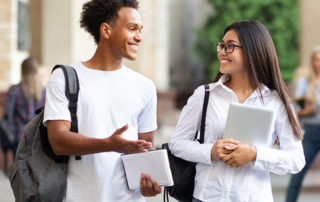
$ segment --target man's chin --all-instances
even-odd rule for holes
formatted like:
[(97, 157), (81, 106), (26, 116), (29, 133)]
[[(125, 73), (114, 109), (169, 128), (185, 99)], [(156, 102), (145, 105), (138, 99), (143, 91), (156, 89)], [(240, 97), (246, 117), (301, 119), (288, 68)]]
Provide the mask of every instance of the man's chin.
[(128, 55), (124, 57), (126, 58), (126, 59), (134, 61), (135, 59), (136, 61), (137, 55)]

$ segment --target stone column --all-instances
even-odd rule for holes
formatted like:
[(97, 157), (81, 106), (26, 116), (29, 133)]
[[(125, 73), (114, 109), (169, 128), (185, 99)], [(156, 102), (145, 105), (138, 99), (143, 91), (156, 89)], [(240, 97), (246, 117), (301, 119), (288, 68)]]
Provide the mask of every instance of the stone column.
[(42, 14), (42, 60), (42, 64), (46, 66), (51, 66), (57, 63), (66, 64), (71, 64), (71, 48), (72, 40), (71, 31), (72, 1), (68, 0), (54, 0), (56, 1), (48, 0), (43, 0)]
[(30, 33), (31, 37), (30, 52), (29, 50), (30, 55), (38, 60), (41, 65), (42, 61), (42, 29), (43, 23), (42, 25), (43, 20), (42, 15), (43, 17), (43, 13), (42, 4), (43, 6), (42, 0), (29, 0), (30, 14)]
[[(28, 52), (24, 51), (18, 50), (18, 33), (17, 35), (18, 29), (18, 18), (17, 20), (18, 12), (18, 2), (20, 1), (14, 0), (0, 0), (0, 42), (1, 40), (0, 47), (0, 91), (6, 91), (11, 84), (20, 82), (20, 65), (23, 59), (28, 56)], [(20, 2), (28, 3), (28, 0), (24, 0)]]
[(10, 81), (10, 77), (11, 55), (10, 53), (12, 40), (11, 30), (12, 26), (12, 2), (7, 0), (0, 0), (0, 42), (1, 40), (0, 47), (0, 91), (2, 91), (6, 90)]

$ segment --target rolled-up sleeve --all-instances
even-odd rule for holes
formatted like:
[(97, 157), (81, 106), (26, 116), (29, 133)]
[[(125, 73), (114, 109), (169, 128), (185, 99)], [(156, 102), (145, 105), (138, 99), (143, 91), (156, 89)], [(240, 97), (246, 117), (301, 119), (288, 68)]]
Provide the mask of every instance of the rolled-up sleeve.
[(181, 113), (180, 117), (173, 135), (169, 143), (169, 147), (172, 153), (176, 156), (183, 159), (194, 162), (206, 164), (211, 164), (211, 149), (213, 145), (212, 143), (208, 144), (207, 143), (201, 144), (197, 141), (193, 141), (193, 139), (200, 126), (200, 122), (202, 111), (203, 102), (204, 94), (204, 88), (205, 87), (201, 86), (196, 89), (194, 93), (188, 100), (186, 105), (183, 109)]
[(289, 173), (293, 174), (297, 173), (304, 167), (305, 163), (305, 159), (301, 140), (298, 139), (293, 133), (293, 129), (291, 125), (286, 111), (283, 105), (280, 108), (278, 116), (276, 120), (275, 131), (279, 139), (280, 145), (280, 149), (264, 147), (257, 147), (257, 155), (256, 160), (254, 163), (254, 169), (262, 170), (271, 172), (276, 174), (283, 175)]
[(295, 87), (295, 91), (294, 95), (296, 99), (297, 98), (304, 96), (307, 96), (308, 81), (307, 79), (303, 77), (304, 78), (299, 78), (296, 83)]
[(46, 97), (44, 113), (44, 118), (43, 122), (45, 126), (46, 125), (48, 120), (63, 120), (71, 122), (71, 117), (70, 112), (68, 108), (68, 104), (69, 102), (65, 94), (65, 82), (63, 73), (62, 69), (56, 69), (52, 74), (48, 83), (46, 90)]

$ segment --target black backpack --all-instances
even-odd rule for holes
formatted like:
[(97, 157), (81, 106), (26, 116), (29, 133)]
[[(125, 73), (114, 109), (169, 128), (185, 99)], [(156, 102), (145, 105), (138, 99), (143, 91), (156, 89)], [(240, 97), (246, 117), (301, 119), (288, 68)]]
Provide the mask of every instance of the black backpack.
[[(196, 162), (190, 162), (186, 160), (179, 158), (173, 155), (170, 150), (168, 143), (162, 144), (162, 148), (167, 150), (170, 167), (174, 183), (174, 185), (165, 187), (163, 192), (164, 196), (164, 201), (169, 202), (168, 194), (179, 201), (184, 202), (191, 202), (193, 197), (194, 187), (194, 181), (196, 173)], [(205, 93), (203, 105), (202, 110), (201, 122), (200, 127), (200, 137), (201, 138), (197, 139), (199, 131), (196, 131), (194, 139), (195, 140), (199, 141), (200, 145), (204, 143), (205, 131), (206, 115), (210, 92), (209, 91), (209, 85), (205, 83)]]
[[(43, 120), (44, 108), (37, 110), (37, 116), (28, 123), (24, 128), (23, 134), (19, 143), (14, 164), (10, 173), (9, 178), (16, 201), (20, 202), (33, 201), (58, 202), (63, 200), (66, 192), (67, 180), (68, 164), (69, 156), (59, 156), (55, 155), (49, 143), (48, 138), (47, 129), (43, 124)], [(69, 110), (71, 114), (72, 121), (71, 126), (71, 131), (78, 132), (77, 119), (76, 113), (79, 89), (79, 81), (75, 70), (71, 66), (56, 65), (53, 70), (60, 68), (63, 70), (66, 84), (65, 89), (66, 96), (69, 101)], [(76, 159), (80, 159), (80, 157), (76, 157)]]

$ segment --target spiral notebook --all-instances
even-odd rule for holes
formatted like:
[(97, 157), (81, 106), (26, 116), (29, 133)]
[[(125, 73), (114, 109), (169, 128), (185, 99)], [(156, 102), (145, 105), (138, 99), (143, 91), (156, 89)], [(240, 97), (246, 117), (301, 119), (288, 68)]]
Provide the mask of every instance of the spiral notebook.
[(140, 181), (142, 173), (147, 174), (161, 186), (173, 186), (173, 181), (168, 159), (167, 150), (161, 149), (162, 150), (147, 151), (149, 152), (122, 155), (121, 157), (123, 164), (128, 184), (129, 189), (135, 189), (140, 188)]

